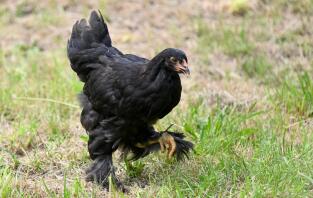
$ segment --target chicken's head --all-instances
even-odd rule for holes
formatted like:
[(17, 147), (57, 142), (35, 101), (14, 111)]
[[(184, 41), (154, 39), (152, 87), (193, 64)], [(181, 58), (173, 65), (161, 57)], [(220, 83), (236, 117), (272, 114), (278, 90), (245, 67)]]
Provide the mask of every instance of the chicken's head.
[(180, 73), (190, 75), (190, 71), (188, 67), (188, 60), (185, 53), (181, 50), (172, 48), (167, 48), (169, 49), (164, 50), (165, 65), (167, 69)]

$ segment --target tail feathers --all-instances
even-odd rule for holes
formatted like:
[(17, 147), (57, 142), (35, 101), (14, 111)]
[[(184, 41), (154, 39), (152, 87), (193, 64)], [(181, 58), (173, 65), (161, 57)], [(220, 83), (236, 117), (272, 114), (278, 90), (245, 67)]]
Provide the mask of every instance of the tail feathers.
[(90, 16), (89, 23), (93, 32), (93, 34), (97, 42), (104, 43), (106, 46), (111, 47), (111, 40), (106, 23), (105, 23), (102, 15), (100, 11), (99, 12), (99, 16), (98, 13), (95, 11), (93, 11)]
[(93, 63), (97, 60), (100, 55), (107, 51), (108, 48), (112, 48), (110, 35), (109, 34), (108, 29), (100, 12), (92, 11), (88, 23), (84, 18), (76, 22), (73, 27), (70, 39), (68, 40), (67, 49), (67, 54), (71, 64), (72, 69), (76, 72), (82, 81), (85, 82), (90, 71), (99, 66), (91, 63)]
[(88, 24), (85, 19), (81, 19), (81, 20), (76, 22), (73, 27), (71, 36), (68, 42), (68, 50), (69, 56), (74, 53), (82, 50), (92, 48), (93, 44), (94, 45), (104, 44), (107, 47), (111, 47), (112, 45), (111, 39), (108, 30), (106, 23), (104, 21), (103, 17), (99, 11), (99, 15), (96, 11), (92, 11)]

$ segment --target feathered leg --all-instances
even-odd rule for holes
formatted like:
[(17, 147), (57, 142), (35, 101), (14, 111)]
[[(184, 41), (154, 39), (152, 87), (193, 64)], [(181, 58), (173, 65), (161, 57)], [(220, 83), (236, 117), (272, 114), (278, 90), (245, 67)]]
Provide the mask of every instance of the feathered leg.
[(87, 176), (86, 177), (86, 181), (94, 181), (100, 184), (105, 187), (108, 187), (108, 179), (111, 175), (113, 181), (117, 182), (117, 180), (115, 176), (113, 164), (112, 159), (112, 155), (102, 155), (104, 156), (99, 156), (95, 159), (93, 163), (86, 171)]
[(98, 183), (107, 188), (109, 183), (109, 177), (111, 176), (112, 180), (117, 186), (122, 188), (122, 186), (116, 177), (114, 172), (114, 168), (112, 158), (112, 153), (117, 149), (113, 147), (116, 143), (116, 137), (112, 134), (114, 131), (114, 125), (110, 122), (114, 119), (105, 119), (92, 108), (91, 104), (85, 96), (84, 94), (79, 95), (82, 106), (84, 107), (81, 116), (81, 122), (83, 126), (86, 130), (89, 136), (88, 145), (88, 149), (91, 159), (95, 161), (93, 163), (86, 171), (87, 176), (86, 179), (88, 181), (93, 181)]
[(116, 186), (121, 186), (120, 182), (118, 180), (115, 175), (112, 157), (113, 150), (112, 149), (112, 143), (108, 143), (103, 135), (103, 129), (100, 127), (97, 128), (89, 132), (88, 150), (91, 158), (92, 159), (94, 160), (93, 164), (86, 170), (87, 178), (86, 176), (86, 181), (93, 181), (98, 183), (102, 185), (103, 187), (108, 188), (109, 184), (109, 177), (111, 177), (114, 184), (118, 185)]

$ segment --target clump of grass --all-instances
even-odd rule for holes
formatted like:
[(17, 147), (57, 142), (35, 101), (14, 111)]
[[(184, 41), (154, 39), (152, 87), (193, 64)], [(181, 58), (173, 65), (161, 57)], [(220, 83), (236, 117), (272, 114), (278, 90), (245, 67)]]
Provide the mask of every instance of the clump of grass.
[(298, 78), (296, 82), (287, 79), (286, 78), (281, 87), (276, 90), (276, 96), (278, 104), (278, 106), (283, 108), (283, 109), (289, 113), (294, 113), (300, 116), (309, 117), (313, 116), (313, 84), (312, 77), (306, 72), (298, 75)]
[(275, 8), (280, 9), (290, 9), (293, 13), (303, 15), (309, 15), (313, 13), (312, 9), (313, 3), (311, 0), (293, 0), (287, 1), (289, 2), (282, 0), (278, 0), (280, 1), (277, 1), (273, 4), (276, 4)]
[(143, 162), (139, 161), (132, 162), (130, 161), (125, 161), (125, 166), (126, 172), (128, 176), (134, 178), (132, 177), (137, 177), (141, 175), (143, 171), (145, 166)]
[[(69, 184), (69, 182), (66, 175), (64, 175), (63, 184), (63, 190), (62, 197), (66, 198), (75, 197), (95, 197), (97, 196), (93, 193), (88, 193), (80, 180), (81, 179), (75, 178), (74, 181)], [(48, 184), (43, 180), (42, 179), (42, 183), (46, 195), (44, 196), (54, 197), (58, 197), (61, 196), (52, 190), (54, 189), (50, 189)]]
[(8, 168), (4, 167), (4, 168), (0, 166), (0, 196), (3, 197), (9, 197), (14, 194), (13, 193), (14, 191), (12, 183), (13, 177), (12, 171)]
[(7, 139), (10, 143), (9, 144), (9, 149), (15, 153), (19, 155), (24, 155), (26, 151), (30, 149), (35, 146), (35, 141), (37, 134), (38, 123), (34, 120), (30, 120), (28, 124), (23, 123), (19, 123), (17, 126), (15, 126), (17, 130), (15, 134), (10, 134)]
[(199, 44), (198, 48), (200, 52), (205, 52), (207, 53), (213, 50), (221, 50), (227, 55), (234, 57), (239, 57), (251, 54), (255, 48), (254, 44), (248, 39), (247, 33), (244, 26), (230, 28), (226, 27), (221, 24), (218, 29), (209, 28), (209, 26), (202, 21), (198, 20), (196, 28), (198, 37), (198, 44)]
[(249, 2), (248, 0), (234, 0), (230, 1), (230, 2), (228, 6), (229, 11), (233, 14), (236, 15), (242, 15), (246, 14), (249, 10), (250, 9)]
[(254, 45), (248, 40), (246, 32), (243, 27), (241, 29), (233, 31), (234, 30), (226, 30), (224, 31), (222, 39), (220, 40), (224, 41), (221, 43), (226, 53), (227, 54), (228, 54), (231, 56), (246, 55), (250, 54), (253, 50), (254, 49)]
[(27, 15), (30, 14), (35, 11), (35, 2), (32, 2), (22, 1), (16, 6), (16, 10), (15, 13), (17, 17), (22, 17)]
[(268, 61), (265, 56), (258, 56), (254, 57), (252, 56), (247, 58), (245, 58), (247, 59), (243, 62), (242, 67), (243, 72), (250, 78), (252, 78), (256, 77), (265, 81), (272, 73), (272, 66)]

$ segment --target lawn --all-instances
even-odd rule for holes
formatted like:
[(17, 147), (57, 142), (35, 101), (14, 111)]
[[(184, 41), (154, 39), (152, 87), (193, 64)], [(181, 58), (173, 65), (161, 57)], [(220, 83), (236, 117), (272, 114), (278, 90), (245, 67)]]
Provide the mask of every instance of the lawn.
[[(0, 5), (0, 197), (98, 197), (102, 196), (121, 197), (311, 197), (313, 193), (313, 125), (313, 0), (270, 1), (266, 0), (175, 1), (161, 1), (153, 3), (149, 1), (117, 1), (109, 0), (90, 3), (71, 0), (52, 0), (40, 2), (32, 0), (14, 1), (5, 0)], [(69, 66), (66, 54), (66, 44), (75, 21), (88, 15), (92, 9), (100, 9), (108, 22), (114, 46), (123, 51), (151, 58), (162, 49), (169, 47), (181, 48), (186, 51), (192, 71), (190, 78), (182, 77), (183, 91), (181, 103), (167, 116), (158, 122), (156, 129), (163, 130), (173, 123), (173, 129), (184, 132), (189, 140), (195, 143), (195, 147), (188, 160), (179, 162), (167, 159), (164, 153), (156, 153), (129, 165), (120, 160), (117, 152), (114, 158), (118, 176), (130, 192), (123, 194), (111, 186), (109, 193), (96, 184), (84, 182), (85, 170), (91, 162), (87, 150), (87, 136), (79, 122), (80, 110), (76, 97), (83, 85)]]

